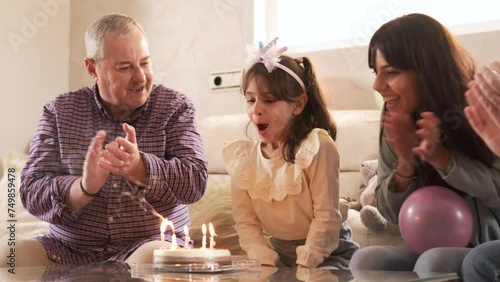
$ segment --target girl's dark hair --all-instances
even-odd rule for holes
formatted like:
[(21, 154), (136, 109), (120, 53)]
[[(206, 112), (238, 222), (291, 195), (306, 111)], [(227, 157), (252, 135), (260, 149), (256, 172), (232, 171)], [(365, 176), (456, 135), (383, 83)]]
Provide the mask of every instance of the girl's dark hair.
[[(376, 61), (376, 52), (380, 51), (382, 55), (390, 66), (404, 70), (416, 70), (422, 89), (423, 110), (433, 112), (442, 122), (441, 128), (444, 146), (462, 153), (474, 159), (478, 159), (486, 165), (491, 166), (493, 159), (493, 154), (478, 135), (474, 132), (464, 114), (463, 108), (467, 105), (464, 93), (468, 89), (467, 85), (473, 78), (475, 70), (474, 61), (470, 54), (458, 43), (454, 37), (445, 27), (432, 17), (421, 14), (409, 14), (390, 21), (381, 26), (372, 37), (369, 45), (368, 62), (370, 68), (375, 69)], [(418, 117), (418, 113), (413, 114)]]
[[(303, 82), (305, 86), (308, 99), (303, 111), (298, 115), (293, 118), (289, 128), (289, 133), (283, 142), (281, 149), (281, 155), (284, 161), (294, 163), (296, 150), (298, 146), (314, 128), (321, 128), (327, 131), (333, 140), (335, 140), (337, 131), (335, 123), (329, 112), (324, 98), (317, 81), (314, 69), (309, 59), (305, 57), (299, 59), (295, 59), (288, 56), (282, 55), (279, 63), (293, 71)], [(244, 94), (250, 80), (255, 78), (257, 82), (257, 88), (260, 85), (266, 85), (270, 91), (273, 99), (289, 102), (295, 102), (298, 96), (303, 93), (301, 86), (291, 75), (279, 68), (275, 68), (270, 74), (262, 63), (256, 63), (250, 67), (244, 76), (242, 86), (242, 93)], [(260, 94), (265, 95), (260, 89)]]

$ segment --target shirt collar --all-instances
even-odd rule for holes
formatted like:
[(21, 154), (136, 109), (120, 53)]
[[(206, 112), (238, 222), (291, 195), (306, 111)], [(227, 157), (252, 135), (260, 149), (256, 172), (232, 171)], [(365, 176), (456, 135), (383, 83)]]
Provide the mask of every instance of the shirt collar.
[(150, 99), (151, 97), (151, 93), (150, 95), (144, 104), (136, 109), (133, 113), (128, 116), (125, 120), (121, 121), (117, 118), (113, 116), (106, 110), (101, 101), (101, 100), (97, 83), (96, 85), (95, 83), (93, 87), (94, 98), (97, 106), (100, 112), (106, 117), (114, 121), (119, 122), (125, 122), (132, 125), (148, 108)]

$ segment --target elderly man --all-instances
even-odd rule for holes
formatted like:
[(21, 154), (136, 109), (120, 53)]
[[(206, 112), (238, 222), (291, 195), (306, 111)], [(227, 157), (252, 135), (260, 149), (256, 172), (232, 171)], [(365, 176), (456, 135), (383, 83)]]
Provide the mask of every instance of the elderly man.
[[(16, 242), (17, 266), (86, 263), (105, 261), (151, 262), (153, 249), (159, 247), (161, 217), (165, 217), (174, 223), (179, 245), (183, 245), (183, 226), (191, 224), (186, 205), (200, 199), (205, 192), (207, 176), (207, 163), (202, 144), (195, 122), (195, 110), (192, 102), (184, 95), (161, 85), (154, 85), (148, 42), (141, 25), (127, 15), (109, 14), (100, 18), (88, 28), (85, 38), (87, 55), (85, 65), (89, 74), (95, 81), (95, 86), (82, 88), (61, 95), (46, 105), (35, 136), (32, 142), (28, 162), (21, 176), (21, 198), (27, 210), (39, 218), (50, 223), (50, 232), (44, 236)], [(166, 237), (171, 238), (170, 228)]]

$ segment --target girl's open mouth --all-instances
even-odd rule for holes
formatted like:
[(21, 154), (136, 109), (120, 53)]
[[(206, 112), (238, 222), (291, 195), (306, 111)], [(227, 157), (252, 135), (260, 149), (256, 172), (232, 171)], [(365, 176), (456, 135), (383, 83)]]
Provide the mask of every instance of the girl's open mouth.
[(266, 130), (268, 126), (268, 124), (258, 124), (256, 125), (257, 127), (259, 132), (262, 132)]

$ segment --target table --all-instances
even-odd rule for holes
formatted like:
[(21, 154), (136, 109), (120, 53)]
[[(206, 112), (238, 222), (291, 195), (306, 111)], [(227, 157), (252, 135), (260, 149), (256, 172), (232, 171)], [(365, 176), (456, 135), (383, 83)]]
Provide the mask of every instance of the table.
[(350, 271), (327, 269), (310, 269), (259, 267), (244, 270), (230, 271), (215, 273), (191, 273), (151, 272), (150, 265), (130, 265), (123, 263), (106, 262), (97, 264), (81, 265), (58, 265), (39, 267), (17, 267), (15, 275), (7, 272), (7, 268), (0, 268), (0, 281), (63, 281), (67, 282), (94, 281), (150, 282), (175, 281), (288, 281), (325, 281), (346, 282), (365, 281), (370, 282), (415, 281), (460, 281), (456, 274), (436, 274), (429, 277), (420, 277), (413, 272), (379, 271), (357, 271), (354, 276)]

